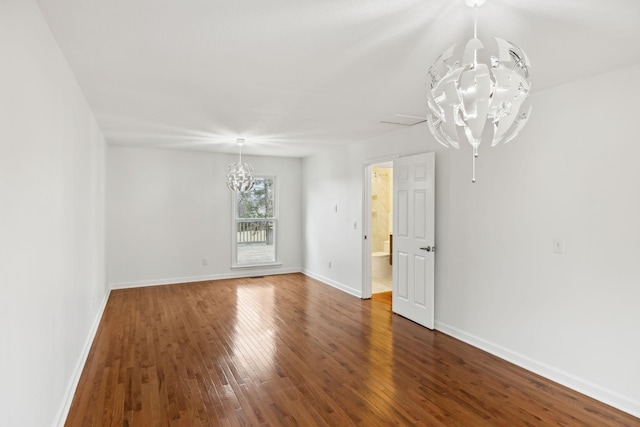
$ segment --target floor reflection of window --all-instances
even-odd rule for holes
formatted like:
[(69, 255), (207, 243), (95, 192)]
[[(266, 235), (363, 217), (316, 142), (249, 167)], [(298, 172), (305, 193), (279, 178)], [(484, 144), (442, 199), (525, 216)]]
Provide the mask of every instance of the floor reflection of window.
[(274, 289), (270, 287), (247, 286), (237, 288), (236, 311), (237, 315), (233, 339), (233, 353), (237, 362), (247, 369), (256, 370), (267, 376), (274, 367), (276, 325), (274, 321)]

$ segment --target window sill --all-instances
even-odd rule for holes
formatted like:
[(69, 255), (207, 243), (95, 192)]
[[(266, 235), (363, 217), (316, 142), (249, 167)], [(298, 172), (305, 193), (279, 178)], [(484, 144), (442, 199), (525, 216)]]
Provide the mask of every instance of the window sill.
[(278, 262), (272, 262), (270, 263), (265, 263), (247, 264), (233, 265), (232, 264), (231, 269), (237, 269), (252, 268), (267, 267), (271, 267), (282, 266), (282, 263)]

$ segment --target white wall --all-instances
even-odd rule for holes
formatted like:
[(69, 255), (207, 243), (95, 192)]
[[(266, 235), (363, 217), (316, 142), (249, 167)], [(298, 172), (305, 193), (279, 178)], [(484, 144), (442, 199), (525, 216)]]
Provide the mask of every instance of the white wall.
[[(305, 272), (358, 296), (362, 291), (361, 230), (351, 231), (351, 222), (362, 218), (362, 165), (365, 160), (398, 154), (406, 155), (422, 151), (439, 151), (436, 155), (436, 324), (439, 329), (640, 417), (640, 342), (637, 338), (640, 315), (637, 305), (640, 300), (640, 183), (638, 128), (640, 87), (637, 83), (640, 65), (535, 94), (533, 116), (521, 135), (511, 143), (494, 148), (481, 146), (476, 185), (470, 182), (471, 155), (469, 148), (442, 152), (423, 125), (401, 130), (374, 140), (315, 155), (304, 160)], [(552, 253), (554, 237), (565, 238), (566, 254)], [(336, 202), (341, 207), (337, 215), (331, 212)], [(326, 259), (339, 259), (328, 269)]]
[(104, 276), (103, 182), (104, 142), (103, 137), (67, 64), (35, 3), (23, 0), (3, 0), (0, 4), (0, 51), (3, 55), (0, 70), (0, 385), (0, 424), (8, 426), (48, 426), (62, 421), (68, 405), (107, 292)]
[[(125, 287), (271, 274), (301, 271), (301, 265), (301, 160), (294, 158), (260, 157), (243, 156), (243, 160), (253, 165), (256, 173), (277, 174), (279, 181), (278, 196), (280, 212), (277, 247), (280, 266), (270, 267), (231, 269), (231, 193), (226, 186), (226, 172), (228, 164), (237, 160), (237, 155), (110, 146), (107, 151), (107, 263), (109, 282), (114, 287)], [(208, 258), (208, 265), (203, 265), (202, 258)]]

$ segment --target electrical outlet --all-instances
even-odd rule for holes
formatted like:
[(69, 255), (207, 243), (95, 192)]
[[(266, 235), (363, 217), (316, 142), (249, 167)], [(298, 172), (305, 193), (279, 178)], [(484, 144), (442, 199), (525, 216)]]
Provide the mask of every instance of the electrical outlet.
[(565, 243), (564, 238), (559, 238), (557, 237), (553, 239), (553, 251), (554, 253), (563, 254), (565, 253)]
[(328, 268), (331, 268), (332, 264), (331, 260), (328, 260)]
[(208, 265), (208, 258), (202, 258), (202, 265), (206, 265), (204, 266)]

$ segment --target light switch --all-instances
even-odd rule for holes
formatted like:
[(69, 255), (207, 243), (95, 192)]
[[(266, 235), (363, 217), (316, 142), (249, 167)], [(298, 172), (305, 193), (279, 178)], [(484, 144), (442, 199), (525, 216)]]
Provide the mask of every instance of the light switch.
[(565, 253), (565, 243), (564, 238), (561, 238), (557, 237), (553, 239), (553, 251), (554, 253), (563, 254)]

